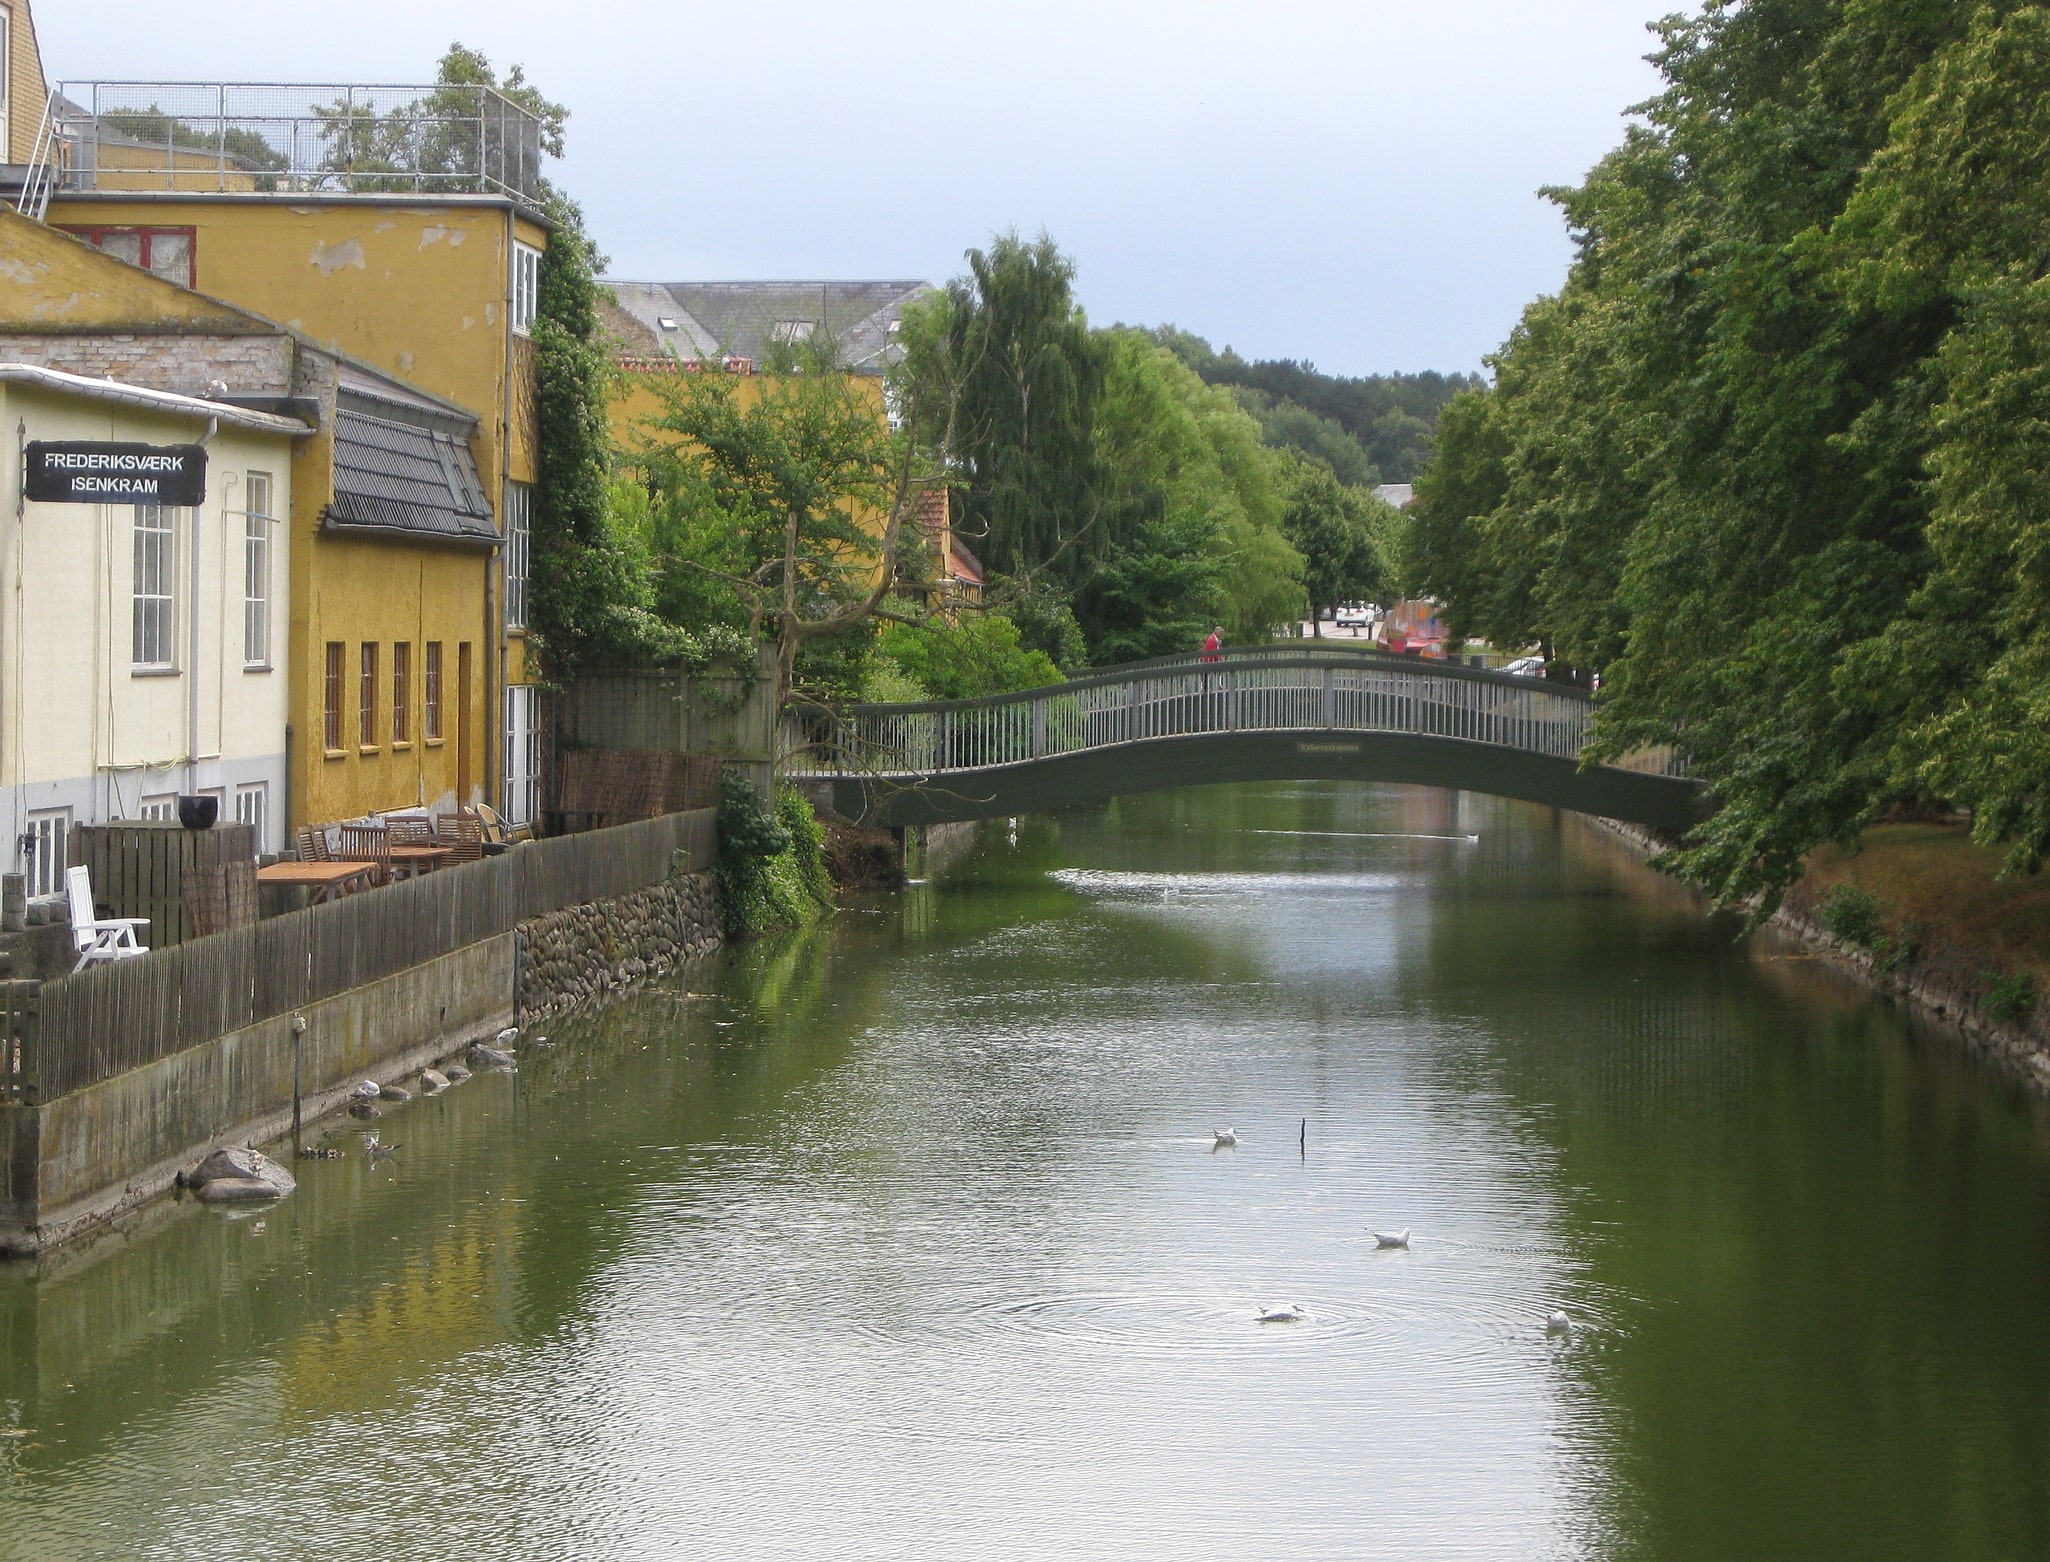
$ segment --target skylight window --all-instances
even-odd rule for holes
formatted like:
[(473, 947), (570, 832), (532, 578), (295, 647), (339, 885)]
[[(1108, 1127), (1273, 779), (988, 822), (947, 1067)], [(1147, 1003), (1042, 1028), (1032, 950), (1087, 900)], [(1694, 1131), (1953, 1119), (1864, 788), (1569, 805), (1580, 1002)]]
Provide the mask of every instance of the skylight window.
[(664, 331), (674, 331), (678, 329), (678, 323), (675, 319), (668, 317), (658, 317), (658, 325)]
[(771, 334), (772, 340), (779, 343), (790, 344), (809, 340), (814, 333), (816, 323), (812, 320), (782, 320), (774, 324)]

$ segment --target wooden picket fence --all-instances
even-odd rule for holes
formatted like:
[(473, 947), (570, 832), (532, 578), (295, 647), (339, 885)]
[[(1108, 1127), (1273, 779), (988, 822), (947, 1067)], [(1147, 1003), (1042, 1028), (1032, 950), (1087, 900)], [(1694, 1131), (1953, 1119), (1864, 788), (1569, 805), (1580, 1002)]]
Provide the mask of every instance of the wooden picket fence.
[(671, 874), (708, 868), (716, 854), (715, 809), (702, 809), (519, 846), (500, 856), (454, 867), (40, 984), (39, 991), (0, 997), (0, 1100), (45, 1101), (249, 1025), (369, 983), (505, 932), (548, 912), (646, 888)]

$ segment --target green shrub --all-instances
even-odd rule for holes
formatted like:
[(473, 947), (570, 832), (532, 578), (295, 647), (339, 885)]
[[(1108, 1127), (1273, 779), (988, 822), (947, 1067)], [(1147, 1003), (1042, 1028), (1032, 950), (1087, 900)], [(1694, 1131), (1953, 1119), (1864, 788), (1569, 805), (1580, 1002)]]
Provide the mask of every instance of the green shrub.
[(1981, 1005), (1991, 1017), (2002, 1022), (2017, 1023), (2024, 1021), (2034, 1009), (2038, 996), (2033, 979), (2028, 976), (2006, 976), (1996, 972), (1988, 971), (1982, 973), (1987, 983)]
[(719, 853), (714, 872), (720, 892), (723, 924), (729, 937), (746, 938), (812, 921), (833, 904), (832, 884), (824, 862), (822, 830), (808, 802), (792, 787), (779, 788), (774, 812), (764, 809), (754, 788), (731, 770), (720, 775)]
[(1850, 884), (1839, 884), (1832, 887), (1821, 903), (1818, 914), (1823, 927), (1834, 936), (1855, 947), (1876, 950), (1884, 940), (1880, 900), (1868, 892)]

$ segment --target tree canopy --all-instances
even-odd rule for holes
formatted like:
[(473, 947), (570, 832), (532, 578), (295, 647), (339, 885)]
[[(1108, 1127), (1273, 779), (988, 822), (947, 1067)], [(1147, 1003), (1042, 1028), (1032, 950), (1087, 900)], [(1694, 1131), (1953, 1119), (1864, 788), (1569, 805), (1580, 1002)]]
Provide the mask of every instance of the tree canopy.
[(1436, 461), (1420, 483), (1410, 563), (1420, 586), (1446, 598), (1460, 624), (1603, 670), (1603, 751), (1669, 742), (1687, 751), (1721, 807), (1668, 864), (1721, 896), (1770, 906), (1817, 844), (1847, 842), (1893, 803), (1939, 801), (1971, 808), (1980, 837), (2010, 842), (2014, 867), (2035, 868), (2050, 845), (2050, 684), (2046, 397), (2050, 390), (2050, 13), (2043, 5), (1905, 0), (1710, 0), (1697, 15), (1658, 23), (1665, 90), (1581, 186), (1556, 192), (1578, 252), (1562, 293), (1534, 304), (1494, 362), (1497, 385), (1448, 407)]

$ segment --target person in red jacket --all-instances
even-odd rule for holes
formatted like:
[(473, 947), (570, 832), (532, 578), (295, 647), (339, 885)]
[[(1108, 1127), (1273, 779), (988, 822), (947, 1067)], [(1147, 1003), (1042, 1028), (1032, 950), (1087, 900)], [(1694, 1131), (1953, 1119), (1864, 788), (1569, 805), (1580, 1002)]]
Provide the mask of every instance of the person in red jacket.
[(1221, 662), (1222, 634), (1222, 626), (1215, 626), (1203, 643), (1201, 660), (1205, 662)]

